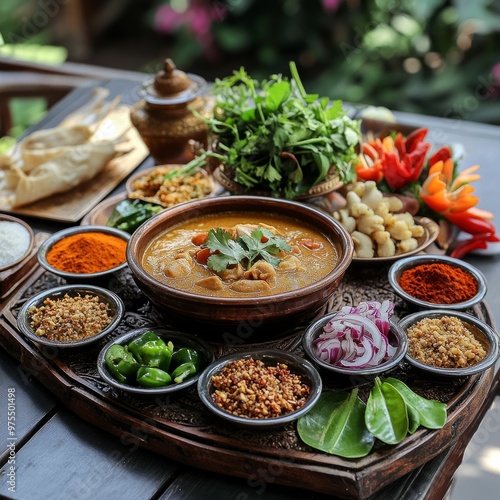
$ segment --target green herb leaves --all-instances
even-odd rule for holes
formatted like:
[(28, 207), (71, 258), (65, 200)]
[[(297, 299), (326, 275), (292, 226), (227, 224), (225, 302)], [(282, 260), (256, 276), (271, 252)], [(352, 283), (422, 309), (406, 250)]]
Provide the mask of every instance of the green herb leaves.
[(402, 441), (406, 436), (408, 432), (408, 415), (405, 403), (398, 391), (393, 386), (381, 382), (379, 378), (375, 378), (375, 385), (370, 394), (367, 404), (367, 410), (365, 416), (365, 422), (367, 427), (372, 434), (386, 444), (396, 444)]
[(402, 381), (392, 378), (382, 381), (377, 377), (366, 404), (358, 397), (358, 389), (353, 389), (350, 393), (342, 392), (324, 392), (313, 408), (298, 420), (297, 429), (300, 438), (308, 445), (319, 450), (347, 458), (365, 457), (371, 450), (376, 438), (384, 443), (394, 445), (402, 441), (408, 433), (412, 434), (421, 425), (430, 429), (439, 429), (445, 425), (447, 418), (447, 406), (439, 401), (428, 400), (415, 393)]
[(347, 117), (340, 101), (331, 103), (329, 99), (306, 93), (301, 82), (295, 65), (290, 63), (292, 79), (288, 80), (281, 75), (273, 75), (267, 80), (259, 82), (251, 78), (243, 68), (227, 78), (215, 80), (214, 91), (217, 101), (214, 116), (205, 120), (217, 140), (217, 152), (212, 154), (235, 172), (235, 180), (247, 188), (270, 190), (276, 197), (283, 196), (290, 198), (302, 194), (325, 178), (332, 166), (342, 182), (351, 182), (355, 176), (353, 164), (356, 157), (355, 150), (360, 135), (358, 122)]
[(288, 251), (290, 247), (283, 238), (277, 237), (269, 230), (259, 226), (258, 228), (253, 230), (250, 235), (243, 235), (233, 240), (230, 233), (221, 228), (211, 229), (208, 234), (206, 245), (212, 253), (207, 262), (208, 267), (217, 272), (224, 271), (228, 266), (242, 263), (248, 270), (258, 258), (264, 259), (275, 267), (279, 266), (280, 259), (274, 255), (283, 250)]
[(364, 422), (365, 405), (357, 396), (357, 388), (349, 394), (344, 392), (326, 392), (321, 395), (313, 409), (298, 420), (297, 430), (300, 437), (305, 443), (316, 449), (347, 458), (356, 458), (365, 456), (372, 450), (375, 438), (368, 430)]

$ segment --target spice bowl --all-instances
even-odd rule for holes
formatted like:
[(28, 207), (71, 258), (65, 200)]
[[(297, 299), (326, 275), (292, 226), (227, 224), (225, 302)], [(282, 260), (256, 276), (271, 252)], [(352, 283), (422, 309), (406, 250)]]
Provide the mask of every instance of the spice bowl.
[[(395, 262), (388, 271), (388, 280), (395, 293), (409, 303), (423, 309), (465, 310), (482, 301), (487, 293), (487, 282), (485, 276), (476, 268), (470, 264), (459, 259), (438, 255), (414, 255)], [(404, 276), (410, 285), (403, 285)], [(415, 291), (410, 290), (408, 286), (415, 287)], [(425, 286), (429, 288), (428, 294)]]
[[(158, 327), (148, 328), (144, 327), (130, 331), (115, 338), (106, 344), (100, 352), (97, 361), (97, 369), (102, 379), (111, 386), (124, 392), (139, 397), (152, 397), (167, 396), (186, 389), (196, 384), (201, 373), (215, 358), (213, 348), (200, 338), (190, 334)], [(107, 363), (107, 355), (114, 346), (124, 347), (139, 364), (147, 364), (145, 359), (137, 359), (137, 350), (140, 346), (138, 342), (147, 332), (151, 332), (167, 345), (170, 341), (173, 346), (173, 355), (169, 364), (172, 371), (186, 359), (182, 359), (174, 366), (175, 356), (181, 349), (189, 349), (198, 352), (198, 359), (196, 363), (197, 372), (188, 376), (179, 382), (157, 387), (147, 387), (136, 383), (130, 379), (126, 381), (116, 379), (116, 366), (114, 375)], [(136, 349), (128, 347), (134, 341)], [(159, 355), (163, 347), (162, 343), (157, 355)], [(179, 353), (178, 357), (186, 353)]]
[[(70, 284), (91, 284), (99, 286), (106, 286), (114, 274), (127, 267), (126, 254), (126, 248), (131, 235), (126, 232), (112, 227), (93, 225), (70, 227), (55, 233), (42, 243), (37, 252), (38, 263), (46, 270), (64, 279)], [(60, 259), (57, 266), (51, 256), (54, 252), (53, 259)], [(58, 246), (65, 244), (64, 248)]]
[[(320, 375), (313, 365), (303, 358), (288, 352), (277, 349), (259, 349), (234, 352), (218, 359), (203, 372), (198, 380), (198, 393), (201, 400), (210, 412), (222, 421), (243, 428), (266, 431), (276, 429), (296, 420), (312, 408), (321, 394), (322, 388), (322, 381)], [(266, 384), (266, 390), (271, 391), (276, 377), (279, 381), (280, 388), (284, 391), (291, 385), (301, 384), (306, 386), (308, 393), (301, 402), (297, 402), (297, 408), (286, 412), (273, 411), (277, 415), (266, 418), (257, 416), (263, 406), (258, 404), (259, 396), (255, 389), (255, 401), (252, 395), (243, 393), (236, 395), (241, 401), (238, 412), (246, 412), (248, 416), (240, 416), (220, 407), (215, 400), (217, 390), (222, 391), (223, 395), (228, 393), (223, 384), (231, 385), (230, 381), (230, 374), (226, 374), (227, 370), (235, 374), (239, 381), (246, 377), (246, 387), (250, 386), (252, 381), (250, 373), (259, 373), (264, 377), (270, 377)], [(264, 372), (258, 372), (256, 367), (248, 364), (258, 364)], [(277, 365), (281, 367), (280, 374), (275, 373)], [(231, 401), (222, 399), (223, 403), (231, 404)], [(299, 401), (301, 396), (294, 393), (293, 397), (297, 397)], [(265, 399), (271, 399), (268, 392)]]
[(393, 354), (376, 366), (350, 367), (330, 363), (320, 357), (315, 348), (315, 341), (324, 332), (324, 328), (337, 314), (335, 311), (320, 318), (307, 327), (302, 338), (302, 346), (308, 357), (323, 375), (337, 378), (339, 384), (353, 386), (362, 385), (373, 380), (376, 377), (389, 372), (394, 369), (402, 362), (407, 350), (407, 338), (404, 332), (398, 324), (393, 318), (389, 319), (389, 332), (387, 336), (388, 343), (392, 346)]
[(5, 239), (10, 244), (1, 250), (0, 255), (0, 272), (7, 270), (22, 262), (32, 251), (34, 244), (34, 234), (32, 228), (25, 222), (19, 218), (0, 213), (0, 240)]
[[(106, 289), (90, 285), (66, 285), (44, 291), (28, 299), (19, 311), (17, 318), (17, 325), (19, 329), (28, 339), (45, 346), (60, 348), (70, 348), (83, 347), (95, 342), (109, 334), (119, 325), (125, 312), (125, 306), (118, 295)], [(41, 315), (36, 319), (40, 329), (50, 330), (47, 325), (54, 330), (52, 337), (37, 335), (36, 330), (33, 324), (35, 314)], [(85, 334), (86, 338), (75, 338), (75, 340), (59, 340), (55, 337), (67, 332), (70, 337), (70, 327), (75, 337)], [(70, 318), (76, 318), (74, 322), (66, 318), (68, 309), (73, 311), (77, 310), (79, 314), (72, 314)]]
[[(405, 357), (405, 361), (424, 374), (434, 377), (464, 377), (483, 372), (495, 364), (499, 355), (499, 345), (498, 334), (488, 325), (476, 317), (460, 311), (452, 311), (444, 309), (436, 309), (416, 312), (405, 317), (399, 321), (399, 325), (408, 337), (408, 350)], [(465, 352), (477, 352), (476, 348), (472, 347), (469, 338), (473, 338), (484, 351), (484, 357), (475, 363), (462, 367), (453, 367), (445, 365), (456, 363), (456, 355), (451, 355), (450, 347)], [(438, 332), (443, 334), (443, 343), (446, 339), (446, 350), (442, 351), (444, 346), (439, 336), (435, 337), (429, 342), (430, 332)], [(443, 359), (445, 366), (437, 366), (437, 359)], [(457, 330), (457, 324), (465, 327), (468, 331)], [(447, 318), (452, 318), (452, 323), (447, 326)], [(461, 335), (457, 338), (451, 331)], [(432, 345), (437, 350), (433, 352)], [(422, 344), (419, 343), (422, 338)]]

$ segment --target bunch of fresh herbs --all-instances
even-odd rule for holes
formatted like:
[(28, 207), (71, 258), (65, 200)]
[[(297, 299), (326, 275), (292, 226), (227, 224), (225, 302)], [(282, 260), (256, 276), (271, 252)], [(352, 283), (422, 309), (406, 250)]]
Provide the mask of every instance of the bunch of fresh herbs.
[(216, 80), (213, 89), (216, 99), (214, 115), (205, 119), (216, 140), (215, 151), (205, 152), (191, 163), (198, 166), (209, 156), (217, 158), (224, 166), (234, 172), (234, 180), (248, 190), (252, 189), (268, 191), (275, 197), (293, 198), (306, 192), (313, 186), (325, 180), (332, 168), (340, 180), (347, 183), (355, 179), (353, 164), (356, 158), (355, 148), (359, 141), (359, 122), (347, 116), (340, 100), (331, 102), (328, 98), (306, 93), (298, 74), (295, 64), (291, 62), (290, 67), (292, 76), (291, 80), (279, 74), (260, 82), (251, 78), (243, 68), (226, 78)]

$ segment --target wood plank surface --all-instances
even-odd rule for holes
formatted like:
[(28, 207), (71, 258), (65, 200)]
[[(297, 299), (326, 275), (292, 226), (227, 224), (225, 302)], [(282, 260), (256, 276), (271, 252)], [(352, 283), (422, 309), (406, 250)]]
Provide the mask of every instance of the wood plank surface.
[[(69, 411), (63, 409), (53, 417), (16, 453), (16, 474), (17, 480), (15, 496), (10, 496), (4, 480), (0, 486), (0, 494), (10, 498), (31, 500), (66, 499), (110, 499), (153, 499), (158, 489), (164, 489), (178, 469), (178, 465), (160, 456), (149, 453), (133, 444), (116, 438), (77, 418)], [(5, 477), (5, 465), (0, 471), (0, 476)]]
[[(0, 408), (2, 412), (0, 431), (0, 465), (5, 462), (9, 454), (8, 446), (11, 442), (15, 443), (17, 449), (38, 429), (42, 422), (52, 415), (56, 408), (56, 401), (52, 394), (41, 385), (21, 364), (16, 362), (0, 348)], [(14, 436), (9, 436), (7, 424), (7, 395), (13, 388), (15, 397), (15, 406), (13, 423), (15, 428)], [(16, 438), (12, 442), (9, 437)]]

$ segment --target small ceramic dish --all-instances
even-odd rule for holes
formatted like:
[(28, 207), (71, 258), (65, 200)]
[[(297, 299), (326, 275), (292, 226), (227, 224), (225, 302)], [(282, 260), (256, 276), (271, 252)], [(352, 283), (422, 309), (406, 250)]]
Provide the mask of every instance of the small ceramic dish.
[[(487, 282), (485, 277), (480, 271), (470, 264), (464, 261), (447, 256), (435, 255), (416, 255), (394, 262), (390, 268), (388, 274), (388, 280), (395, 293), (408, 302), (421, 308), (429, 309), (464, 310), (482, 301), (487, 293)], [(477, 293), (472, 297), (465, 301), (454, 303), (435, 303), (419, 299), (411, 295), (402, 288), (400, 283), (402, 274), (407, 270), (411, 269), (417, 266), (435, 263), (443, 263), (460, 269), (465, 272), (469, 273), (477, 282)], [(456, 285), (452, 282), (450, 282), (450, 289)]]
[(354, 368), (340, 366), (329, 363), (318, 356), (314, 347), (314, 342), (323, 332), (325, 327), (331, 319), (333, 319), (337, 313), (334, 312), (326, 315), (312, 323), (306, 330), (302, 338), (302, 345), (307, 355), (312, 361), (315, 366), (325, 373), (342, 376), (345, 383), (346, 379), (353, 385), (365, 382), (390, 371), (397, 367), (404, 357), (407, 350), (407, 337), (396, 321), (391, 318), (390, 321), (389, 343), (396, 348), (393, 356), (377, 366), (369, 366), (362, 368)]
[[(119, 296), (112, 292), (103, 288), (90, 285), (68, 285), (55, 288), (40, 293), (25, 302), (19, 312), (17, 318), (17, 324), (20, 331), (32, 341), (46, 346), (62, 348), (73, 348), (85, 346), (94, 342), (104, 337), (113, 331), (119, 324), (125, 312), (125, 307)], [(35, 306), (38, 309), (43, 306), (46, 300), (56, 301), (63, 299), (66, 295), (72, 298), (77, 297), (84, 297), (88, 295), (92, 297), (97, 297), (99, 302), (108, 306), (108, 315), (111, 321), (106, 327), (94, 335), (83, 339), (71, 341), (66, 341), (50, 340), (46, 337), (37, 335), (32, 326), (32, 314), (28, 311)], [(92, 322), (92, 316), (87, 319)]]
[(414, 216), (415, 223), (422, 226), (424, 230), (424, 234), (417, 239), (418, 245), (414, 250), (404, 253), (388, 257), (377, 257), (369, 258), (353, 257), (353, 263), (376, 264), (382, 264), (392, 263), (401, 259), (424, 252), (437, 238), (440, 231), (440, 226), (430, 218)]
[[(254, 430), (271, 430), (282, 426), (297, 419), (311, 409), (321, 394), (322, 386), (321, 377), (315, 368), (306, 360), (291, 353), (276, 349), (263, 349), (257, 350), (235, 352), (222, 357), (215, 361), (203, 372), (198, 381), (198, 392), (201, 399), (210, 412), (226, 422)], [(275, 366), (279, 364), (286, 364), (291, 374), (300, 375), (302, 383), (307, 384), (310, 390), (305, 403), (298, 409), (277, 417), (265, 418), (248, 418), (235, 415), (219, 407), (212, 397), (215, 390), (212, 377), (219, 375), (226, 365), (239, 360), (250, 360), (260, 360), (267, 366)]]
[(432, 310), (421, 311), (408, 315), (399, 321), (400, 328), (406, 333), (410, 327), (425, 319), (440, 319), (445, 316), (455, 317), (459, 319), (482, 345), (486, 352), (486, 356), (482, 360), (475, 364), (464, 368), (442, 368), (425, 363), (412, 357), (410, 353), (413, 340), (409, 339), (409, 347), (405, 359), (409, 364), (423, 372), (433, 376), (456, 377), (463, 377), (468, 376), (482, 372), (489, 368), (497, 361), (499, 353), (499, 345), (498, 334), (489, 326), (478, 318), (462, 312), (439, 309)]
[[(115, 338), (104, 347), (99, 354), (97, 361), (97, 368), (102, 379), (111, 386), (133, 395), (140, 396), (154, 397), (168, 395), (185, 389), (197, 383), (201, 373), (214, 359), (214, 352), (210, 345), (193, 335), (171, 330), (152, 327), (154, 328), (142, 328), (131, 331)], [(114, 345), (126, 345), (141, 335), (148, 331), (152, 331), (166, 343), (170, 341), (174, 344), (174, 351), (182, 347), (188, 347), (197, 351), (201, 357), (201, 365), (198, 373), (188, 378), (182, 382), (161, 387), (144, 387), (120, 382), (113, 377), (108, 368), (105, 360), (106, 352)]]
[(9, 255), (3, 266), (0, 262), (0, 272), (9, 269), (23, 261), (30, 253), (32, 251), (34, 243), (34, 233), (31, 227), (27, 223), (20, 219), (15, 217), (4, 214), (0, 214), (0, 224), (12, 224), (22, 226), (20, 228), (24, 235), (23, 240), (24, 246), (19, 254), (20, 255)]
[[(205, 170), (201, 169), (187, 176), (180, 175), (171, 180), (163, 180), (164, 176), (177, 169), (181, 169), (186, 165), (159, 165), (143, 170), (139, 171), (130, 177), (125, 184), (129, 199), (139, 199), (168, 208), (184, 202), (215, 196), (217, 192), (218, 188), (212, 177)], [(206, 186), (202, 193), (191, 183), (196, 175), (205, 182)], [(189, 183), (182, 180), (184, 178), (190, 181)], [(189, 191), (185, 191), (187, 186)]]
[(79, 283), (104, 285), (111, 277), (115, 273), (127, 267), (127, 260), (122, 263), (112, 268), (103, 271), (92, 273), (76, 273), (64, 271), (57, 268), (50, 264), (47, 259), (47, 255), (55, 244), (67, 237), (85, 233), (102, 233), (108, 235), (117, 237), (123, 240), (127, 243), (130, 238), (130, 234), (118, 229), (104, 226), (76, 226), (59, 231), (55, 233), (42, 243), (38, 250), (37, 255), (38, 261), (41, 266), (48, 271), (64, 279), (69, 283)]

